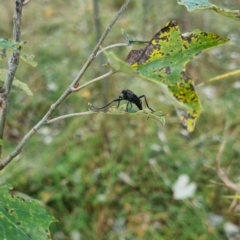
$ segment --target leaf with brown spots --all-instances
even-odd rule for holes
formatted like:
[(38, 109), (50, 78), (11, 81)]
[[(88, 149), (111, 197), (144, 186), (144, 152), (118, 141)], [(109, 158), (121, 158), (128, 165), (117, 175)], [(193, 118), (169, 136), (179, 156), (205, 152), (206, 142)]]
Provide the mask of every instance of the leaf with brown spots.
[(179, 27), (175, 21), (171, 21), (155, 35), (146, 47), (138, 50), (132, 50), (129, 54), (126, 60), (131, 66), (139, 77), (160, 84), (165, 93), (175, 100), (174, 102), (177, 103), (177, 107), (184, 110), (180, 117), (181, 122), (186, 129), (191, 133), (194, 129), (196, 121), (201, 112), (201, 104), (198, 96), (194, 88), (194, 83), (192, 79), (188, 77), (185, 71), (185, 65), (194, 57), (207, 49), (226, 43), (230, 39), (223, 38), (211, 33), (203, 32), (199, 30), (196, 30), (190, 33), (185, 34), (181, 34)]

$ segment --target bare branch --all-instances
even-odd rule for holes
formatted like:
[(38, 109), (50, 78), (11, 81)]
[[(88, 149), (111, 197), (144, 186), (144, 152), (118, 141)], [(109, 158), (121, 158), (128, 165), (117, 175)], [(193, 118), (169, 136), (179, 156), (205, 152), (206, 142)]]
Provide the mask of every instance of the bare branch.
[(234, 210), (238, 205), (237, 195), (236, 193), (236, 198), (234, 198), (228, 210), (226, 211), (229, 213), (234, 211)]
[(51, 115), (56, 109), (68, 96), (68, 95), (72, 93), (72, 89), (76, 86), (79, 81), (96, 56), (97, 53), (102, 43), (106, 37), (113, 26), (119, 18), (130, 2), (130, 0), (125, 0), (125, 2), (117, 13), (113, 20), (110, 23), (106, 28), (100, 39), (94, 49), (90, 56), (84, 65), (70, 85), (54, 104), (52, 104), (48, 111), (40, 121), (25, 135), (18, 145), (9, 156), (8, 156), (4, 159), (0, 161), (0, 170), (2, 169), (10, 163), (14, 157), (16, 157), (22, 150), (28, 139), (33, 135), (40, 129), (43, 124), (47, 123), (47, 122)]
[(88, 112), (81, 112), (68, 114), (57, 117), (47, 121), (46, 123), (49, 124), (63, 119), (72, 117), (81, 116), (90, 115), (98, 112), (86, 111)]
[(23, 2), (23, 6), (24, 5), (28, 4), (31, 0), (24, 0)]
[(17, 155), (21, 153), (22, 149), (26, 143), (29, 138), (37, 132), (40, 128), (46, 121), (50, 116), (52, 112), (52, 107), (51, 105), (50, 109), (44, 117), (28, 132), (23, 138), (18, 145), (11, 154), (4, 159), (0, 162), (0, 170), (2, 169), (11, 162), (13, 158), (17, 156)]
[(106, 50), (117, 47), (125, 47), (131, 45), (128, 43), (118, 43), (116, 44), (110, 45), (106, 47), (103, 48), (97, 52), (96, 56), (98, 56), (103, 52)]
[(73, 86), (71, 89), (72, 92), (76, 92), (95, 82), (107, 77), (113, 75), (115, 72), (112, 70), (108, 72), (107, 73), (96, 78), (91, 80), (84, 84), (80, 86), (75, 88)]
[[(9, 59), (6, 79), (4, 83), (4, 87), (1, 89), (0, 94), (0, 139), (3, 139), (3, 136), (5, 124), (6, 115), (8, 107), (8, 101), (9, 95), (14, 78), (19, 62), (19, 53), (12, 53)], [(15, 9), (13, 17), (13, 40), (17, 42), (20, 42), (21, 30), (20, 32), (21, 20), (22, 11), (23, 5), (23, 0), (19, 0), (15, 2)], [(2, 146), (0, 146), (0, 155), (1, 157), (2, 150)]]
[(226, 140), (224, 139), (221, 144), (216, 158), (217, 169), (217, 173), (219, 177), (224, 183), (226, 187), (239, 193), (240, 193), (240, 183), (233, 183), (229, 178), (225, 171), (221, 168), (221, 161), (222, 155), (224, 151), (226, 144)]

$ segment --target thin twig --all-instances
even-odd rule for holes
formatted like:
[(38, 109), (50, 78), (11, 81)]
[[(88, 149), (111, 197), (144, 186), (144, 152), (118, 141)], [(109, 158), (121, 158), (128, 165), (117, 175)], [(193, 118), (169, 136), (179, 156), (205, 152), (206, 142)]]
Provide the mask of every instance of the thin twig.
[(239, 69), (237, 70), (230, 72), (220, 75), (219, 75), (215, 77), (211, 78), (208, 80), (197, 85), (196, 87), (199, 87), (211, 82), (221, 80), (225, 78), (232, 77), (230, 76), (238, 75), (240, 74), (240, 70)]
[(106, 47), (103, 48), (97, 52), (96, 56), (98, 56), (103, 52), (106, 50), (117, 47), (125, 47), (130, 45), (130, 43), (118, 43), (116, 44), (110, 45)]
[(23, 5), (27, 5), (31, 0), (24, 0), (23, 3)]
[[(15, 53), (13, 52), (10, 57), (8, 62), (8, 66), (6, 79), (4, 83), (4, 87), (1, 89), (0, 96), (0, 139), (3, 139), (3, 135), (4, 131), (6, 117), (8, 106), (8, 101), (9, 95), (14, 78), (19, 62), (19, 53)], [(13, 17), (13, 40), (17, 42), (20, 42), (21, 33), (20, 29), (21, 23), (21, 19), (23, 4), (23, 0), (19, 0), (15, 2), (15, 9)], [(0, 156), (1, 158), (2, 150), (2, 146), (0, 146)]]
[(219, 177), (224, 183), (226, 187), (239, 193), (240, 193), (240, 184), (233, 183), (229, 178), (225, 171), (221, 168), (221, 161), (222, 155), (224, 151), (226, 144), (226, 139), (224, 139), (221, 144), (216, 158), (217, 172), (217, 173)]
[(64, 115), (48, 120), (46, 123), (49, 124), (63, 119), (72, 117), (81, 116), (89, 115), (97, 113), (97, 112), (88, 111), (86, 112), (81, 112), (68, 114)]
[(0, 161), (0, 170), (2, 169), (11, 162), (13, 158), (17, 156), (22, 150), (28, 139), (33, 135), (40, 129), (43, 124), (45, 124), (50, 117), (51, 115), (62, 102), (67, 98), (70, 93), (72, 93), (72, 89), (79, 81), (96, 56), (97, 52), (98, 52), (99, 48), (113, 26), (126, 8), (127, 6), (130, 2), (130, 0), (125, 0), (125, 2), (117, 13), (113, 20), (110, 23), (106, 28), (101, 37), (90, 56), (84, 65), (65, 92), (61, 95), (57, 101), (53, 104), (51, 106), (47, 112), (41, 120), (25, 135), (18, 145), (9, 156), (8, 156), (4, 159)]
[[(232, 202), (227, 211), (229, 213), (233, 212), (235, 208), (239, 205), (237, 198), (234, 198)], [(236, 194), (235, 194), (236, 196), (238, 195)]]
[(89, 81), (86, 83), (80, 86), (75, 88), (73, 86), (71, 89), (72, 92), (76, 92), (95, 82), (107, 77), (114, 74), (115, 72), (112, 70), (111, 70), (105, 74), (98, 77)]

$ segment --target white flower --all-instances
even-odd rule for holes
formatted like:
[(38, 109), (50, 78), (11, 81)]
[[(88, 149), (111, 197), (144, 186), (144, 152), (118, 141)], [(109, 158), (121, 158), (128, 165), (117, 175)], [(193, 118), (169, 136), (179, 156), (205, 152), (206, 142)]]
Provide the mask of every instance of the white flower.
[(189, 175), (183, 174), (179, 176), (177, 180), (173, 185), (172, 187), (173, 193), (173, 198), (177, 200), (181, 200), (192, 197), (194, 196), (197, 186), (197, 184), (193, 182), (190, 183)]

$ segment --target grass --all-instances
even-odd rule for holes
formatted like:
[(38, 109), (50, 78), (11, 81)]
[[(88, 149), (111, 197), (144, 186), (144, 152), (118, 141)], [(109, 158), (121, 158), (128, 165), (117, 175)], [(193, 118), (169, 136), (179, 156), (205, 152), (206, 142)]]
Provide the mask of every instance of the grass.
[[(239, 181), (239, 119), (237, 107), (239, 102), (239, 89), (233, 87), (238, 77), (206, 85), (198, 89), (203, 104), (203, 112), (197, 123), (196, 131), (189, 137), (184, 136), (174, 109), (164, 98), (156, 86), (118, 74), (107, 79), (109, 100), (118, 96), (122, 89), (128, 88), (146, 95), (150, 106), (169, 114), (164, 128), (155, 121), (127, 116), (113, 116), (93, 115), (86, 117), (67, 119), (45, 127), (30, 140), (19, 158), (0, 173), (0, 184), (11, 183), (15, 189), (43, 202), (47, 208), (60, 222), (51, 226), (53, 239), (80, 239), (89, 240), (166, 239), (227, 239), (221, 226), (214, 228), (207, 220), (210, 213), (220, 214), (227, 221), (239, 224), (239, 214), (234, 211), (227, 211), (232, 201), (223, 197), (235, 194), (221, 185), (215, 170), (215, 160), (222, 140), (227, 137), (227, 146), (223, 155), (222, 163), (224, 167), (232, 166), (228, 176), (235, 181)], [(69, 84), (87, 58), (96, 41), (92, 4), (88, 1), (39, 3), (32, 1), (24, 10), (22, 37), (27, 40), (26, 51), (34, 54), (38, 65), (35, 69), (22, 62), (17, 73), (17, 78), (27, 83), (35, 94), (32, 98), (17, 90), (13, 91), (6, 130), (5, 155), (9, 152), (21, 138), (38, 120)], [(121, 28), (140, 39), (148, 39), (170, 19), (178, 19), (180, 26), (188, 31), (198, 28), (214, 32), (223, 36), (238, 36), (237, 25), (234, 21), (207, 12), (201, 13), (187, 13), (182, 7), (172, 3), (165, 5), (153, 1), (143, 14), (140, 1), (134, 1), (114, 28), (106, 41), (105, 45), (124, 41), (121, 36)], [(198, 82), (228, 71), (239, 65), (239, 45), (238, 40), (202, 54), (187, 65), (188, 73)], [(78, 111), (86, 111), (88, 101), (95, 106), (102, 106), (102, 86), (96, 83), (83, 91), (70, 96), (57, 112), (55, 116)], [(197, 191), (194, 198), (182, 201), (173, 200), (172, 185), (180, 174), (188, 174), (191, 180), (197, 183)], [(11, 14), (3, 15), (12, 11), (11, 3), (5, 0), (3, 13), (1, 19), (5, 24), (0, 27), (3, 37), (11, 38)], [(102, 25), (105, 26), (110, 20), (108, 16), (113, 16), (120, 1), (109, 3), (105, 0), (100, 3)], [(81, 81), (86, 82), (102, 73), (99, 64), (96, 60)], [(124, 59), (130, 49), (116, 49), (117, 54)], [(210, 85), (216, 94), (208, 99), (206, 92)], [(6, 68), (6, 60), (0, 62), (2, 68)], [(224, 132), (225, 124), (229, 123), (229, 128)], [(158, 15), (159, 6), (164, 14)]]

